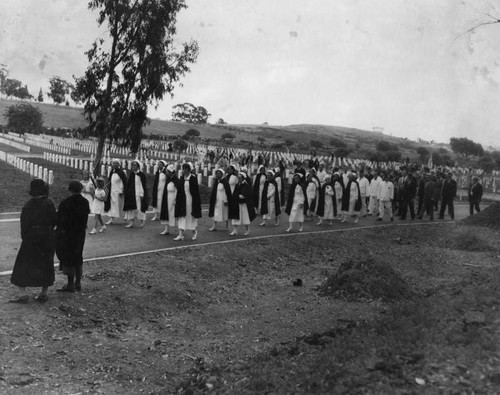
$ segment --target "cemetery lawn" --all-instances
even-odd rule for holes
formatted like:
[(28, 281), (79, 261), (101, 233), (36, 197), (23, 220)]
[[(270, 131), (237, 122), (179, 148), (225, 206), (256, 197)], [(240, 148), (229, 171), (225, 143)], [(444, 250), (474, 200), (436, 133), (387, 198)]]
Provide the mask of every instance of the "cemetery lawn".
[[(59, 273), (45, 304), (31, 300), (26, 306), (6, 303), (15, 291), (7, 276), (0, 277), (0, 353), (0, 394), (124, 394), (216, 393), (239, 394), (286, 393), (384, 394), (419, 393), (496, 393), (500, 387), (500, 248), (499, 244), (500, 204), (495, 204), (476, 217), (474, 225), (444, 223), (415, 226), (392, 226), (333, 233), (304, 234), (185, 249), (85, 263), (82, 291), (72, 295), (54, 291), (65, 282)], [(497, 219), (483, 224), (480, 218)]]

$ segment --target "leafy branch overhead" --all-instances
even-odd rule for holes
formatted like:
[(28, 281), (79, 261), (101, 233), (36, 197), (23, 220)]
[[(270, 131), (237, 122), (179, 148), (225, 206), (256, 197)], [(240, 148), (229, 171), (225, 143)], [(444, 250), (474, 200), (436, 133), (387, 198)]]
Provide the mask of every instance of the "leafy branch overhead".
[(89, 4), (90, 10), (98, 12), (97, 24), (107, 26), (109, 37), (97, 39), (86, 53), (90, 63), (83, 77), (75, 78), (75, 88), (71, 95), (74, 101), (84, 104), (84, 114), (99, 137), (98, 151), (96, 155), (96, 162), (101, 159), (105, 141), (109, 139), (130, 146), (132, 152), (136, 152), (142, 138), (142, 127), (147, 123), (148, 107), (158, 105), (165, 95), (173, 96), (174, 88), (190, 70), (190, 65), (196, 61), (198, 54), (198, 45), (196, 41), (182, 43), (178, 49), (174, 44), (174, 37), (176, 33), (176, 18), (179, 11), (187, 7), (183, 0), (92, 0)]

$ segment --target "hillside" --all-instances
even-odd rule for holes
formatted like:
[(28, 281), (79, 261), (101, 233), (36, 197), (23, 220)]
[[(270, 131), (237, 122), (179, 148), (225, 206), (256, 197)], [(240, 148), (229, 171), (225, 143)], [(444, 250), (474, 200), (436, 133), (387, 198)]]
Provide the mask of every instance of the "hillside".
[[(145, 128), (145, 135), (152, 134), (168, 136), (175, 136), (182, 135), (188, 130), (193, 128), (199, 131), (202, 138), (209, 139), (220, 139), (223, 134), (229, 132), (236, 136), (236, 140), (241, 142), (250, 141), (255, 143), (260, 138), (265, 140), (267, 144), (284, 143), (287, 139), (291, 140), (296, 144), (303, 144), (308, 146), (311, 140), (321, 141), (325, 147), (330, 147), (329, 143), (332, 138), (340, 139), (352, 148), (356, 146), (358, 151), (373, 149), (377, 142), (382, 140), (398, 146), (404, 157), (416, 155), (414, 149), (421, 145), (409, 140), (364, 130), (338, 126), (316, 125), (307, 124), (283, 126), (235, 124), (217, 125), (208, 124), (200, 125), (154, 119)], [(85, 127), (87, 123), (83, 117), (81, 108), (44, 103), (30, 102), (42, 110), (44, 117), (44, 126), (54, 128), (74, 128)], [(7, 121), (4, 116), (7, 107), (18, 102), (14, 100), (0, 99), (0, 125), (6, 125)]]

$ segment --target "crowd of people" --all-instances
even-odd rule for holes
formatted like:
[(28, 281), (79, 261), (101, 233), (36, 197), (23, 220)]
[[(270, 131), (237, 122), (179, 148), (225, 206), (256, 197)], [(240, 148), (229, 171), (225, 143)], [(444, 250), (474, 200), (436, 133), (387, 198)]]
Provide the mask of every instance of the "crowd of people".
[[(311, 220), (318, 226), (325, 224), (332, 225), (334, 221), (358, 223), (360, 217), (372, 216), (378, 221), (390, 220), (423, 219), (425, 215), (432, 221), (436, 211), (440, 220), (447, 214), (454, 220), (454, 199), (457, 193), (457, 183), (446, 169), (431, 170), (422, 166), (405, 165), (393, 170), (364, 167), (356, 169), (346, 166), (327, 168), (323, 162), (313, 163), (305, 167), (299, 161), (293, 171), (292, 182), (287, 191), (284, 179), (285, 167), (283, 163), (271, 168), (261, 164), (253, 178), (245, 166), (230, 164), (215, 170), (208, 207), (208, 216), (212, 221), (208, 231), (227, 230), (229, 236), (249, 235), (252, 222), (259, 216), (259, 226), (278, 226), (283, 211), (289, 216), (286, 232), (303, 231), (304, 220)], [(57, 210), (48, 196), (48, 186), (43, 180), (35, 179), (29, 184), (31, 198), (23, 208), (20, 219), (22, 244), (15, 262), (11, 282), (19, 287), (20, 295), (10, 301), (25, 304), (29, 299), (25, 287), (42, 287), (36, 300), (43, 302), (47, 300), (47, 290), (54, 282), (54, 253), (60, 259), (60, 268), (67, 277), (67, 284), (57, 291), (72, 292), (81, 290), (83, 254), (89, 213), (94, 214), (93, 226), (89, 234), (103, 233), (110, 225), (122, 222), (127, 228), (146, 225), (146, 212), (151, 203), (154, 213), (152, 220), (162, 224), (161, 236), (176, 231), (175, 241), (182, 241), (189, 235), (193, 241), (198, 238), (198, 221), (202, 216), (202, 204), (198, 182), (191, 162), (182, 163), (180, 176), (175, 165), (162, 160), (158, 162), (150, 200), (146, 178), (139, 160), (132, 160), (130, 170), (122, 170), (120, 160), (113, 160), (112, 167), (107, 179), (100, 177), (94, 180), (88, 172), (84, 172), (82, 181), (70, 181), (68, 188), (70, 196), (61, 202)], [(468, 188), (470, 213), (479, 212), (483, 189), (477, 177), (471, 176)]]
[[(265, 167), (265, 161), (259, 165), (256, 174), (252, 176), (245, 165), (230, 160), (222, 166), (218, 164), (214, 174), (209, 202), (208, 215), (213, 221), (208, 231), (214, 231), (221, 228), (228, 229), (230, 237), (242, 231), (244, 235), (250, 234), (250, 224), (259, 216), (259, 226), (279, 225), (282, 212), (288, 214), (289, 232), (296, 228), (302, 232), (304, 220), (311, 219), (318, 225), (327, 224), (332, 225), (334, 220), (346, 222), (352, 219), (356, 224), (360, 217), (374, 216), (377, 221), (414, 219), (426, 216), (432, 221), (437, 210), (437, 217), (442, 220), (447, 213), (454, 220), (454, 199), (457, 194), (457, 182), (453, 179), (451, 171), (444, 169), (432, 169), (408, 163), (396, 169), (382, 169), (366, 166), (355, 169), (346, 165), (328, 168), (324, 162), (312, 161), (305, 164), (297, 161), (288, 191), (285, 182), (286, 163), (280, 161), (273, 167)], [(97, 188), (87, 172), (82, 181), (84, 195), (88, 200), (96, 219), (91, 234), (95, 234), (100, 223), (100, 233), (121, 218), (126, 222), (126, 227), (132, 227), (136, 219), (141, 227), (146, 224), (146, 211), (150, 202), (154, 212), (153, 221), (161, 221), (162, 227), (161, 234), (166, 235), (176, 231), (175, 241), (182, 241), (189, 233), (193, 241), (198, 238), (198, 219), (202, 217), (200, 190), (192, 164), (188, 162), (182, 163), (182, 173), (178, 176), (176, 166), (163, 160), (158, 161), (150, 200), (141, 163), (137, 160), (131, 161), (131, 170), (122, 169), (120, 160), (114, 160), (107, 184), (103, 186), (105, 179), (97, 178)], [(471, 178), (469, 184), (469, 197), (471, 213), (480, 211), (482, 188), (476, 177)], [(101, 215), (107, 215), (110, 219), (104, 223)]]

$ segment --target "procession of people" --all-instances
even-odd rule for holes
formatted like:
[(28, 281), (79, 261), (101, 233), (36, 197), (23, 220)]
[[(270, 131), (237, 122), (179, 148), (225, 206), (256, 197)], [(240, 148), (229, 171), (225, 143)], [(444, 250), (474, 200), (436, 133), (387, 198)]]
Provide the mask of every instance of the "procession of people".
[[(208, 216), (212, 222), (207, 231), (226, 230), (230, 236), (239, 234), (238, 227), (244, 226), (243, 236), (250, 234), (250, 226), (255, 218), (259, 218), (258, 226), (279, 225), (282, 212), (288, 215), (288, 233), (295, 229), (302, 232), (304, 221), (312, 221), (318, 226), (333, 225), (334, 221), (357, 223), (361, 217), (373, 216), (378, 221), (399, 219), (406, 220), (408, 213), (411, 220), (422, 219), (425, 215), (432, 221), (436, 210), (439, 219), (443, 219), (447, 208), (450, 219), (454, 219), (453, 201), (457, 193), (457, 184), (450, 171), (443, 169), (430, 169), (421, 165), (407, 163), (396, 169), (365, 166), (333, 166), (323, 161), (295, 161), (290, 186), (285, 183), (285, 171), (287, 167), (282, 160), (276, 167), (269, 165), (268, 161), (262, 160), (253, 176), (248, 172), (246, 155), (244, 161), (231, 160), (216, 164), (213, 173), (208, 203)], [(193, 164), (188, 161), (180, 165), (163, 160), (157, 161), (150, 202), (148, 196), (148, 187), (140, 160), (131, 160), (129, 170), (121, 170), (121, 162), (117, 159), (112, 161), (112, 167), (108, 176), (104, 209), (97, 209), (96, 216), (108, 215), (109, 220), (101, 227), (100, 234), (120, 218), (127, 228), (135, 225), (134, 220), (138, 219), (140, 228), (146, 224), (146, 209), (151, 206), (153, 214), (151, 221), (160, 221), (164, 226), (159, 233), (163, 235), (176, 234), (173, 240), (182, 242), (189, 231), (192, 240), (198, 239), (199, 221), (202, 216), (200, 189)], [(479, 204), (483, 192), (476, 176), (469, 192), (472, 210), (480, 211)], [(99, 177), (92, 196), (84, 196), (100, 202), (103, 177)], [(84, 174), (82, 184), (86, 192), (88, 174)], [(97, 234), (98, 219), (90, 234)]]
[[(360, 218), (372, 217), (375, 221), (399, 220), (428, 218), (433, 221), (436, 210), (438, 219), (444, 219), (446, 211), (452, 221), (455, 217), (454, 200), (457, 194), (457, 183), (449, 169), (430, 169), (421, 165), (407, 163), (396, 169), (347, 166), (329, 166), (325, 162), (310, 161), (309, 165), (296, 161), (290, 185), (284, 182), (286, 166), (281, 162), (274, 168), (267, 161), (263, 160), (254, 176), (249, 173), (247, 163), (241, 164), (228, 162), (224, 168), (217, 164), (213, 174), (208, 205), (208, 216), (212, 221), (207, 231), (225, 230), (230, 238), (238, 235), (249, 236), (253, 222), (260, 216), (259, 226), (278, 226), (283, 212), (287, 214), (288, 224), (286, 232), (303, 231), (305, 220), (317, 226), (332, 226), (335, 221), (357, 223)], [(109, 174), (95, 178), (88, 172), (83, 172), (81, 180), (73, 180), (68, 184), (69, 197), (61, 202), (57, 210), (48, 196), (49, 186), (39, 178), (31, 181), (29, 193), (32, 197), (24, 207), (21, 216), (21, 230), (22, 244), (12, 272), (11, 282), (19, 287), (18, 296), (9, 301), (16, 303), (28, 303), (25, 287), (42, 287), (36, 301), (46, 302), (48, 287), (54, 284), (54, 255), (60, 259), (60, 269), (67, 277), (67, 284), (60, 288), (59, 292), (73, 292), (81, 290), (83, 254), (89, 214), (95, 215), (89, 235), (110, 231), (111, 226), (144, 227), (147, 222), (147, 210), (152, 207), (153, 216), (150, 221), (158, 221), (163, 225), (159, 235), (175, 234), (174, 241), (183, 241), (188, 234), (192, 240), (197, 240), (202, 210), (200, 188), (193, 164), (187, 161), (179, 165), (161, 160), (157, 162), (150, 198), (148, 181), (141, 162), (135, 159), (130, 162), (130, 169), (123, 169), (120, 160), (114, 159)], [(477, 177), (471, 177), (468, 192), (470, 215), (479, 212), (483, 189)]]

